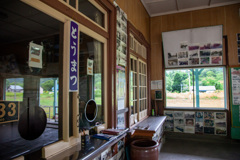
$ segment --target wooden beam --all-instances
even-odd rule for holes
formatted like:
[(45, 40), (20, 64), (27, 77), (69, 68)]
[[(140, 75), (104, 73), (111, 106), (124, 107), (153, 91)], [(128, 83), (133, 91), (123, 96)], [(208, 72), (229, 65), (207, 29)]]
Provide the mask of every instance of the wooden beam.
[(212, 5), (211, 4), (211, 0), (209, 0), (208, 6)]
[(177, 11), (179, 11), (178, 0), (175, 0), (176, 4)]

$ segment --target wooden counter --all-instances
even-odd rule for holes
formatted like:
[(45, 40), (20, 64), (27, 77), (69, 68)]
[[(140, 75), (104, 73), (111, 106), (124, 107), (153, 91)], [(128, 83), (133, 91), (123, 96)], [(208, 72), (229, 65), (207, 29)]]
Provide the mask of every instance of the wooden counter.
[(161, 139), (163, 132), (163, 125), (165, 121), (166, 117), (167, 116), (151, 116), (141, 122), (135, 127), (134, 128), (135, 132), (133, 133), (132, 138), (136, 139), (137, 138), (142, 138), (151, 139), (159, 142)]
[(109, 141), (100, 139), (92, 138), (91, 136), (90, 140), (90, 144), (85, 148), (82, 148), (80, 144), (65, 151), (59, 154), (47, 159), (48, 160), (63, 160), (67, 159), (80, 160), (91, 160), (95, 158), (100, 154), (106, 150), (110, 147), (116, 144), (120, 140), (121, 140), (126, 136), (126, 132), (129, 130), (127, 129), (120, 134), (121, 135), (116, 136), (110, 140)]

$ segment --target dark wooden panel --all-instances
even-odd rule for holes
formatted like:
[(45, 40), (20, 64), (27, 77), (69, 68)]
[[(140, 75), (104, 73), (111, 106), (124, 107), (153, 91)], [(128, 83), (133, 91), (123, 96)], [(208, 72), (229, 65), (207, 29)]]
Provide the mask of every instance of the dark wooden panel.
[(104, 37), (108, 39), (109, 37), (108, 33), (92, 22), (88, 20), (88, 19), (81, 15), (77, 12), (71, 9), (71, 8), (57, 0), (50, 0), (52, 1), (44, 0), (40, 0), (55, 9), (71, 18), (80, 23), (84, 25), (88, 28), (98, 33)]

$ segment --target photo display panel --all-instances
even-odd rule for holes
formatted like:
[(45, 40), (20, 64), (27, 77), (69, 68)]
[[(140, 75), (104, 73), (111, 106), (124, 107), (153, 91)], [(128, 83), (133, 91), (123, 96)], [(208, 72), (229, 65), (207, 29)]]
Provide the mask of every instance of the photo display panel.
[(222, 25), (217, 25), (219, 26), (214, 26), (197, 28), (181, 30), (165, 32), (162, 33), (163, 45), (165, 68), (177, 68), (186, 67), (203, 66), (207, 66), (222, 65), (223, 57), (223, 53), (222, 36), (223, 38), (222, 29)]

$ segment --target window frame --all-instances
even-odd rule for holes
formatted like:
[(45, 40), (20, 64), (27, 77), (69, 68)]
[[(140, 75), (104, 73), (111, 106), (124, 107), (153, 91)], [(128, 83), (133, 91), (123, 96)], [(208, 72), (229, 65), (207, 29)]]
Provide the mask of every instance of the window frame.
[[(148, 103), (149, 99), (148, 94), (149, 85), (148, 87), (148, 78), (147, 80), (148, 74), (148, 70), (147, 61), (146, 61), (132, 50), (130, 50), (129, 67), (129, 92), (128, 90), (129, 98), (129, 122), (130, 127), (132, 127), (137, 124), (148, 116), (148, 112), (149, 108)], [(137, 87), (137, 92), (135, 100), (137, 103), (136, 107), (138, 108), (136, 109), (133, 105), (134, 110), (138, 112), (137, 113), (131, 114), (132, 111), (131, 106), (131, 98), (130, 100), (131, 92), (131, 84), (130, 86), (131, 81), (130, 77), (131, 71), (130, 66), (131, 68), (131, 59), (134, 59), (136, 62), (136, 71), (134, 71), (136, 75), (136, 86), (133, 87)], [(146, 99), (146, 108), (143, 110), (141, 110), (140, 101), (143, 100), (141, 97), (140, 99), (140, 87), (144, 87), (142, 86), (140, 86), (140, 76), (144, 74), (140, 73), (139, 64), (141, 63), (146, 65), (146, 82), (146, 95), (144, 99), (145, 99)], [(139, 43), (138, 41), (137, 43)]]
[[(127, 50), (127, 62), (128, 66), (127, 73), (127, 82), (128, 80), (127, 89), (127, 96), (128, 116), (126, 117), (127, 127), (132, 128), (148, 117), (150, 115), (151, 105), (151, 92), (150, 88), (151, 88), (150, 84), (151, 78), (150, 80), (151, 74), (150, 70), (151, 56), (150, 58), (151, 53), (150, 46), (148, 42), (142, 33), (134, 27), (132, 23), (128, 21), (127, 28), (128, 41)], [(130, 57), (131, 55), (137, 57), (137, 59), (142, 61), (147, 64), (146, 65), (146, 109), (142, 114), (139, 121), (131, 126), (131, 113), (130, 94)]]
[[(107, 39), (99, 34), (93, 31), (81, 24), (77, 24), (79, 25), (79, 31), (78, 35), (80, 39), (80, 32), (84, 33), (85, 34), (102, 43), (103, 45), (103, 50), (102, 61), (103, 59), (102, 66), (103, 70), (102, 71), (103, 76), (102, 81), (102, 91), (103, 89), (102, 96), (103, 97), (102, 100), (103, 100), (102, 104), (104, 111), (104, 123), (103, 125), (106, 129), (107, 127), (108, 119), (107, 112), (108, 114), (108, 109), (107, 96), (108, 98), (107, 87), (108, 82), (107, 75), (107, 68), (108, 64), (107, 57), (107, 48), (108, 44), (107, 43)], [(78, 109), (79, 99), (73, 98), (73, 114), (74, 112), (78, 113), (79, 111)], [(78, 92), (73, 92), (73, 97), (78, 97)], [(76, 128), (76, 126), (72, 129), (76, 130), (75, 129), (79, 130), (79, 127)], [(78, 81), (79, 79), (79, 69), (78, 71)], [(79, 52), (80, 50), (80, 44), (79, 46)], [(78, 55), (78, 60), (79, 58), (79, 53)]]
[(108, 16), (107, 11), (100, 6), (95, 0), (87, 0), (100, 11), (104, 14), (104, 27), (100, 25), (94, 21), (78, 10), (78, 0), (76, 0), (75, 5), (76, 3), (76, 7), (74, 7), (70, 5), (70, 1), (69, 0), (63, 1), (65, 0), (57, 0), (70, 8), (75, 11), (82, 16), (96, 25), (106, 32), (108, 32)]
[[(228, 98), (229, 98), (227, 95), (228, 91), (227, 86), (227, 67), (222, 65), (220, 66), (216, 66), (198, 67), (194, 67), (188, 68), (190, 67), (182, 68), (168, 68), (164, 70), (164, 81), (166, 82), (166, 71), (173, 70), (185, 70), (190, 69), (192, 70), (200, 68), (208, 69), (213, 68), (222, 68), (223, 70), (223, 76), (224, 98), (224, 106), (223, 108), (209, 107), (203, 107), (199, 106), (198, 108), (195, 104), (196, 102), (196, 97), (195, 93), (196, 91), (194, 89), (195, 85), (193, 85), (193, 107), (176, 107), (178, 106), (171, 107), (167, 107), (167, 89), (167, 82), (166, 84), (165, 82), (164, 88), (164, 92), (165, 96), (164, 101), (164, 109), (169, 110), (173, 109), (188, 110), (222, 110), (228, 110), (228, 105), (227, 107), (228, 102)], [(191, 80), (193, 81), (193, 84), (195, 84), (195, 80), (194, 76)], [(201, 100), (199, 97), (199, 101)]]
[[(114, 42), (115, 37), (114, 36), (115, 31), (114, 26), (112, 30), (102, 28), (87, 18), (83, 15), (77, 13), (73, 8), (69, 7), (58, 0), (50, 0), (52, 1), (44, 0), (38, 0), (34, 1), (28, 0), (22, 0), (22, 1), (35, 8), (55, 18), (64, 23), (64, 27), (62, 28), (64, 33), (64, 37), (66, 37), (69, 30), (66, 26), (68, 21), (72, 20), (83, 25), (90, 30), (98, 34), (107, 39), (106, 45), (105, 49), (106, 53), (112, 53), (106, 55), (106, 70), (107, 70), (104, 81), (105, 85), (105, 89), (107, 96), (103, 97), (109, 97), (114, 96), (114, 84), (110, 83), (115, 79), (115, 75), (113, 67), (115, 66), (114, 59), (116, 59), (115, 53)], [(68, 72), (69, 64), (63, 62), (63, 74), (62, 72), (63, 79), (61, 83), (63, 85), (62, 88), (63, 93), (61, 98), (63, 107), (63, 116), (61, 120), (63, 122), (63, 126), (60, 128), (63, 136), (63, 140), (47, 146), (42, 148), (43, 155), (42, 156), (43, 158), (47, 158), (54, 154), (62, 151), (70, 147), (80, 143), (78, 130), (74, 131), (73, 136), (69, 137), (69, 117), (70, 119), (69, 110), (69, 101), (68, 84), (69, 76)], [(111, 2), (106, 0), (98, 1), (100, 0), (94, 0), (101, 8), (107, 12), (106, 17), (107, 25), (104, 27), (112, 26), (116, 25), (114, 20), (115, 16), (115, 9)], [(114, 101), (112, 98), (108, 98), (104, 103), (106, 103), (105, 115), (108, 119), (104, 126), (99, 126), (98, 130), (103, 129), (107, 127), (113, 127), (115, 120), (116, 114), (112, 111), (114, 111)], [(64, 38), (63, 45), (63, 59), (68, 62), (69, 58), (67, 43), (68, 42), (67, 38)], [(73, 122), (77, 122), (77, 112), (72, 115)], [(76, 93), (73, 99), (78, 99)], [(77, 123), (73, 123), (73, 125), (77, 125)], [(76, 103), (77, 101), (73, 102)]]

